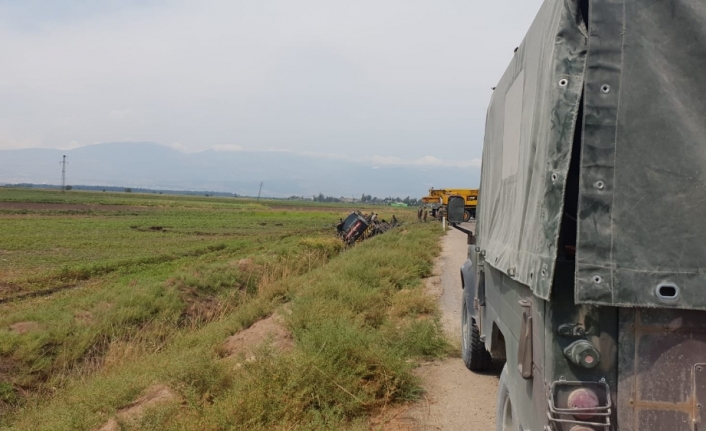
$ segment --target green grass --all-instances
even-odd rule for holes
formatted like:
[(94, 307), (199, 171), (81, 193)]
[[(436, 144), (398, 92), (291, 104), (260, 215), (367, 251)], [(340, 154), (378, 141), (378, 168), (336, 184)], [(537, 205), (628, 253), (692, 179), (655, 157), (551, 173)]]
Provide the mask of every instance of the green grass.
[[(70, 192), (12, 189), (0, 189), (0, 203), (50, 203), (57, 208), (0, 209), (2, 228), (0, 239), (0, 297), (22, 291), (47, 288), (122, 269), (129, 271), (134, 267), (171, 260), (187, 255), (208, 253), (215, 248), (249, 248), (255, 243), (262, 249), (287, 238), (323, 233), (351, 209), (338, 205), (283, 201), (260, 201), (226, 198), (117, 193)], [(112, 205), (107, 209), (101, 209), (101, 205)], [(89, 209), (74, 206), (91, 205)]]
[[(163, 205), (142, 216), (108, 211), (77, 215), (56, 213), (0, 214), (3, 223), (10, 219), (25, 236), (49, 237), (49, 231), (63, 225), (62, 241), (69, 242), (64, 253), (33, 257), (32, 249), (45, 246), (40, 239), (24, 241), (22, 234), (12, 233), (13, 255), (13, 282), (22, 291), (44, 288), (60, 281), (76, 285), (49, 295), (0, 303), (0, 428), (8, 429), (74, 430), (98, 427), (154, 384), (166, 384), (179, 395), (179, 401), (157, 406), (133, 422), (119, 424), (124, 429), (367, 429), (367, 415), (388, 404), (415, 398), (420, 390), (411, 372), (417, 359), (444, 356), (450, 349), (439, 328), (436, 304), (424, 294), (421, 279), (429, 275), (438, 249), (439, 226), (413, 223), (414, 211), (395, 209), (395, 214), (407, 224), (346, 251), (332, 235), (333, 223), (349, 209), (323, 207), (310, 210), (270, 208), (265, 200), (262, 209), (224, 209), (217, 198), (210, 204), (179, 197), (179, 205)], [(263, 344), (256, 360), (236, 366), (237, 359), (222, 357), (224, 339), (285, 305), (286, 324), (296, 340), (294, 349), (285, 353)], [(21, 334), (9, 329), (15, 322), (36, 322), (36, 328)], [(129, 226), (169, 226), (175, 233), (136, 229)], [(97, 238), (87, 227), (95, 226), (103, 235)], [(83, 237), (75, 241), (68, 231)], [(56, 238), (46, 239), (56, 247)]]

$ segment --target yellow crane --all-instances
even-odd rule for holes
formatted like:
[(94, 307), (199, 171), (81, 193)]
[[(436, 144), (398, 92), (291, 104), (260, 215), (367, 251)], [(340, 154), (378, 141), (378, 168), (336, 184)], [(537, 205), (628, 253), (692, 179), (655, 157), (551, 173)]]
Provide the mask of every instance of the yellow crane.
[(446, 208), (448, 204), (448, 198), (451, 196), (460, 196), (464, 198), (465, 205), (464, 214), (464, 221), (468, 221), (476, 216), (476, 211), (478, 196), (478, 189), (437, 189), (431, 188), (428, 195), (422, 198), (422, 202), (430, 208), (431, 217), (440, 218), (446, 213)]

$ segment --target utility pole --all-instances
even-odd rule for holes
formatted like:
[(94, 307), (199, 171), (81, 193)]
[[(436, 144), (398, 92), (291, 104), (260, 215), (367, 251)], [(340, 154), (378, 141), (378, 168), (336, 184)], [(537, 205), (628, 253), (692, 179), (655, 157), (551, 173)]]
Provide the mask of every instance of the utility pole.
[(62, 162), (60, 162), (62, 166), (62, 188), (61, 186), (62, 193), (64, 193), (66, 189), (66, 182), (65, 171), (66, 161), (66, 157), (64, 154), (63, 157)]
[(258, 202), (260, 200), (262, 188), (264, 183), (262, 182), (261, 181), (260, 186), (257, 198)]

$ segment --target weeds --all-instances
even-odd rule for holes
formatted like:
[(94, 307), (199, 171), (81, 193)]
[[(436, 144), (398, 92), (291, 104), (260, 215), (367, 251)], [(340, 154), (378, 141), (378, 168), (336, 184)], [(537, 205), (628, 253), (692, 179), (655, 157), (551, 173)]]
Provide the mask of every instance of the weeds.
[[(292, 235), (285, 219), (299, 216), (276, 213), (285, 226), (270, 232), (271, 214), (264, 216), (267, 226), (240, 224), (237, 239), (223, 242), (221, 235), (200, 248), (224, 243), (224, 247), (202, 255), (183, 253), (173, 260), (127, 264), (134, 269), (99, 270), (113, 263), (99, 262), (85, 266), (90, 275), (75, 288), (46, 297), (2, 305), (6, 311), (0, 318), (0, 357), (13, 361), (14, 373), (0, 375), (0, 380), (12, 379), (0, 388), (0, 409), (8, 412), (0, 418), (0, 428), (54, 430), (95, 429), (117, 416), (120, 429), (201, 430), (251, 429), (366, 429), (366, 417), (371, 411), (395, 402), (414, 399), (420, 392), (411, 371), (417, 359), (444, 356), (450, 351), (440, 329), (435, 304), (424, 295), (420, 278), (430, 275), (439, 232), (429, 225), (414, 225), (375, 238), (344, 252), (340, 242), (323, 234), (325, 216), (314, 217), (311, 228), (300, 219), (299, 234)], [(283, 317), (296, 342), (293, 351), (281, 352), (266, 343), (257, 349), (256, 360), (237, 363), (221, 354), (224, 339), (269, 314), (287, 302)], [(180, 401), (151, 406), (138, 417), (125, 419), (115, 414), (140, 397), (146, 389), (156, 384), (166, 385), (176, 392)], [(155, 235), (124, 227), (130, 235), (150, 235), (157, 240), (144, 258), (164, 245), (161, 241), (180, 228), (175, 221), (151, 220), (144, 226), (169, 226), (168, 232)], [(2, 329), (18, 321), (38, 322), (37, 329), (22, 334)], [(159, 254), (172, 254), (174, 250), (161, 248)], [(21, 386), (28, 395), (17, 398)], [(190, 230), (205, 232), (203, 225)], [(211, 236), (196, 235), (200, 241)]]

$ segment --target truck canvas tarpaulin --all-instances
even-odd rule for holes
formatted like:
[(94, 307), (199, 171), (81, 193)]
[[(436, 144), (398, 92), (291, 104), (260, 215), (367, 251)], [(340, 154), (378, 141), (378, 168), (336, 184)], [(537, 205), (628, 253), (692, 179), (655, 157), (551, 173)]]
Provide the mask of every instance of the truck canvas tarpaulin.
[(587, 47), (587, 30), (578, 5), (571, 1), (545, 1), (523, 42), (515, 52), (513, 60), (495, 89), (488, 110), (483, 157), (479, 203), (478, 246), (486, 253), (485, 262), (532, 288), (536, 295), (544, 299), (549, 299), (562, 212), (565, 180), (568, 171), (574, 134), (584, 82)]
[[(510, 65), (495, 90), (488, 111), (481, 178), (482, 188), (479, 205), (478, 247), (485, 252), (485, 262), (531, 288), (539, 298), (550, 298), (567, 181), (575, 133), (581, 133), (575, 296), (577, 303), (608, 305), (706, 309), (706, 207), (706, 3), (702, 0), (658, 1), (630, 0), (591, 0), (589, 16), (573, 0), (546, 1)], [(481, 220), (495, 219), (486, 229)]]

